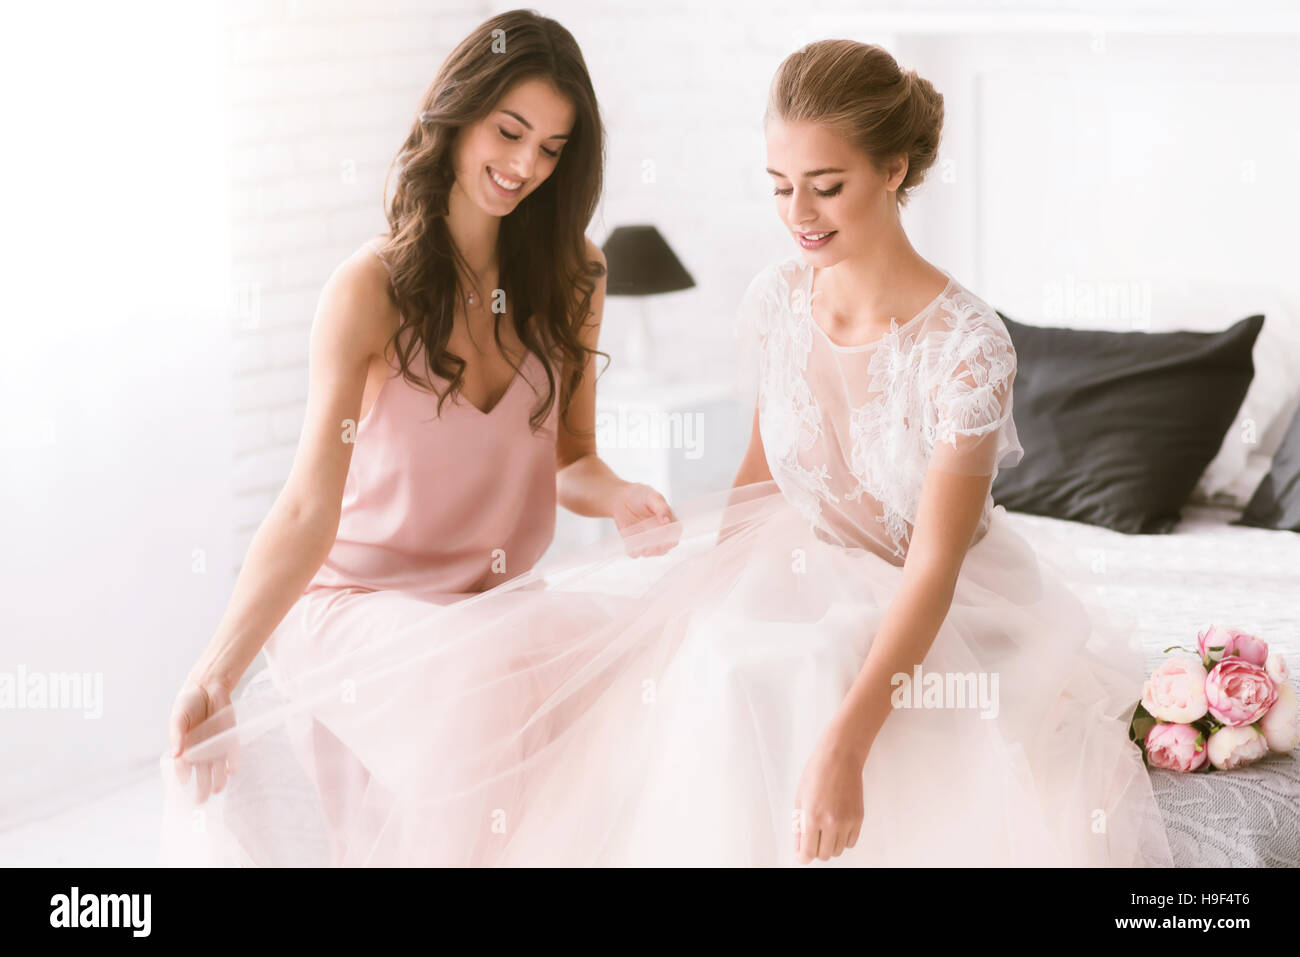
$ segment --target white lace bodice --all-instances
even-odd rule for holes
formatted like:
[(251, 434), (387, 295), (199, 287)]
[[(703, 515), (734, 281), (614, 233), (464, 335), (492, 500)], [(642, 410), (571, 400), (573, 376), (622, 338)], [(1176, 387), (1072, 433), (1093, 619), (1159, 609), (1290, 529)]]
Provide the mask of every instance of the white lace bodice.
[[(869, 345), (850, 347), (836, 345), (814, 321), (811, 311), (812, 268), (796, 257), (768, 266), (751, 282), (740, 307), (738, 331), (757, 349), (759, 428), (771, 474), (789, 501), (807, 518), (818, 536), (841, 546), (870, 548), (897, 565), (905, 558), (927, 468), (993, 477), (999, 468), (1017, 464), (1022, 454), (1010, 413), (1016, 357), (1007, 329), (994, 310), (950, 277), (945, 291), (917, 315)], [(993, 502), (988, 496), (974, 542), (985, 534)]]

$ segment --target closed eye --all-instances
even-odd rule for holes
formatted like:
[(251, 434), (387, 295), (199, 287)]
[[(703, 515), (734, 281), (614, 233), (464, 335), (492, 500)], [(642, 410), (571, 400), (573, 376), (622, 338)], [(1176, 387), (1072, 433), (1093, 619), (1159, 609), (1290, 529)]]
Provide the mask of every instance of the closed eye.
[[(501, 134), (510, 141), (517, 141), (522, 137), (518, 134), (512, 134), (506, 131), (504, 128), (498, 127)], [(560, 155), (559, 151), (555, 151), (542, 147), (542, 151), (552, 158), (556, 158)]]
[[(814, 194), (824, 197), (832, 197), (839, 194), (843, 187), (843, 182), (830, 189), (825, 191), (813, 189)], [(774, 188), (774, 195), (784, 196), (789, 195), (793, 192), (793, 188), (782, 189), (778, 188)]]

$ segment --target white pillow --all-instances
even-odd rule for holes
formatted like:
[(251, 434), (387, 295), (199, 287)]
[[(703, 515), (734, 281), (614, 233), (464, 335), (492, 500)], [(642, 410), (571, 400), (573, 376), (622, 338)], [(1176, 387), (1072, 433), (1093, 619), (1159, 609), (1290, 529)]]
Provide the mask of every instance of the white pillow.
[(1192, 501), (1244, 507), (1265, 474), (1284, 437), (1300, 395), (1300, 307), (1279, 288), (1254, 284), (1189, 279), (1152, 281), (1152, 331), (1220, 331), (1246, 316), (1260, 313), (1266, 317), (1252, 352), (1255, 372), (1242, 405), (1216, 456), (1203, 472), (1192, 495)]

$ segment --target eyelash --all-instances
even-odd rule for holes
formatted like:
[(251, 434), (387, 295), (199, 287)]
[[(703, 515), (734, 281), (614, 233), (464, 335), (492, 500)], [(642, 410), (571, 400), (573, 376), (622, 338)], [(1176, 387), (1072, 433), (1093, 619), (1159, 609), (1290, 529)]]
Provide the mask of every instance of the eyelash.
[[(829, 190), (823, 191), (814, 189), (813, 192), (822, 197), (833, 197), (840, 193), (844, 185), (841, 183)], [(774, 187), (774, 195), (783, 196), (792, 194), (793, 188), (782, 190)]]
[[(499, 127), (499, 130), (504, 137), (512, 141), (518, 141), (521, 136), (510, 134), (502, 128)], [(542, 146), (542, 151), (552, 158), (556, 158), (560, 155), (559, 151), (552, 151)]]

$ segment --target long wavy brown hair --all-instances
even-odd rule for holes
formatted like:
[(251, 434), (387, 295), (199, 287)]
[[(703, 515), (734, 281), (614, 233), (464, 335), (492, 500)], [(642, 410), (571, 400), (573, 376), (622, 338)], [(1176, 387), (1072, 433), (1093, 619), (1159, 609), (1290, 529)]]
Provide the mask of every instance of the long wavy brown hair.
[(591, 355), (609, 355), (583, 345), (578, 333), (590, 316), (591, 299), (605, 267), (587, 257), (585, 232), (602, 193), (605, 133), (587, 67), (574, 37), (560, 24), (531, 10), (513, 10), (484, 21), (451, 52), (423, 96), (421, 110), (385, 178), (384, 196), (396, 171), (396, 186), (385, 210), (390, 230), (380, 253), (391, 268), (393, 292), (402, 320), (392, 340), (404, 378), (421, 389), (440, 391), (412, 370), (412, 355), (422, 345), (428, 371), (449, 383), (436, 403), (439, 415), (446, 399), (462, 391), (466, 360), (448, 350), (460, 288), (459, 276), (470, 270), (447, 228), (448, 196), (455, 179), (451, 149), (459, 129), (482, 120), (515, 83), (534, 78), (546, 80), (574, 104), (575, 123), (553, 173), (501, 221), (496, 249), (506, 310), (495, 315), (494, 340), (501, 349), (501, 318), (509, 320), (526, 349), (544, 359), (548, 390), (530, 416), (530, 427), (536, 432), (557, 400), (557, 369), (567, 367), (561, 412), (567, 424), (568, 406)]

